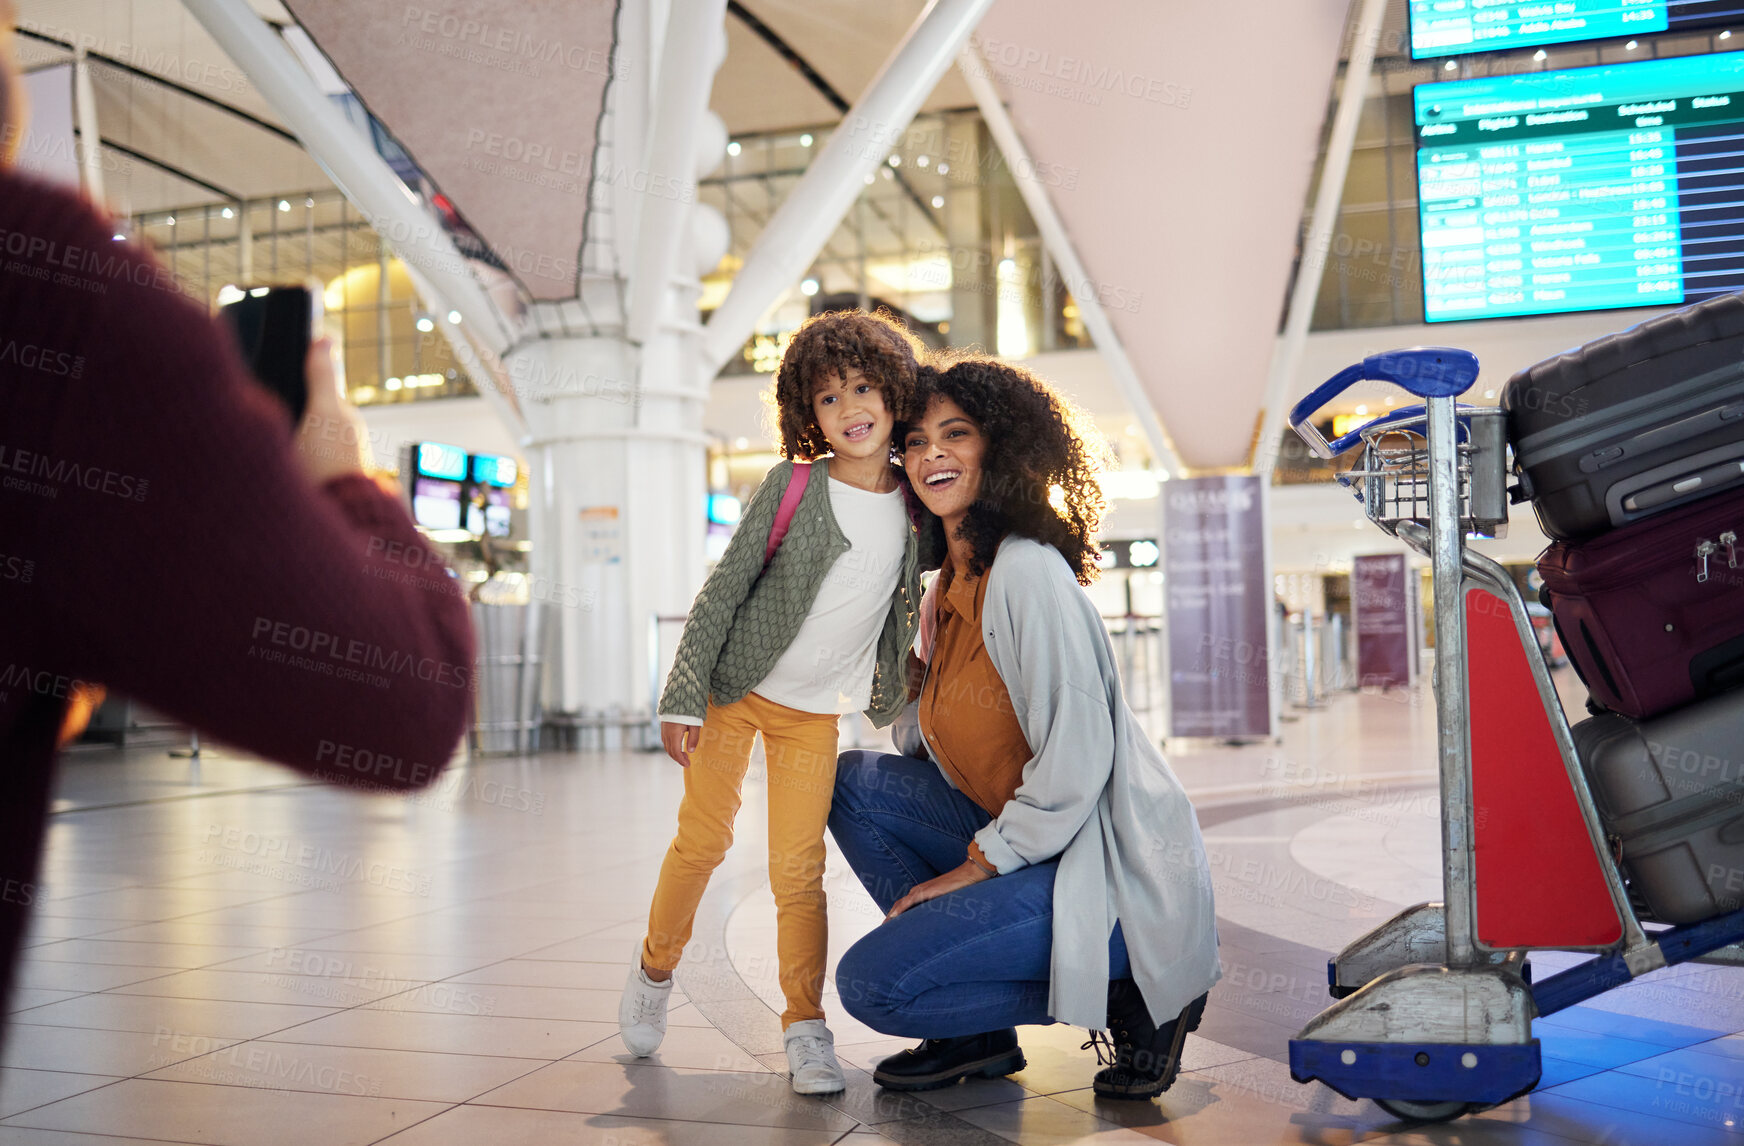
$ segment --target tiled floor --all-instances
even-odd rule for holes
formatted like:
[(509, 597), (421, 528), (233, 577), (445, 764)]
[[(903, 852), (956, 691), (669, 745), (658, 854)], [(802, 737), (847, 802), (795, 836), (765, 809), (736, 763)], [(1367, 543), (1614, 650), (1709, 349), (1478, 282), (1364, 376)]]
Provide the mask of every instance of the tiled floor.
[[(794, 1097), (785, 1079), (773, 962), (775, 917), (762, 862), (763, 800), (754, 774), (733, 851), (703, 905), (665, 1043), (652, 1060), (629, 1059), (615, 1034), (616, 997), (672, 826), (680, 773), (665, 758), (622, 751), (471, 763), (416, 800), (367, 797), (303, 783), (283, 770), (224, 755), (191, 765), (157, 750), (75, 753), (61, 775), (37, 920), (0, 1065), (0, 1145), (140, 1142), (313, 1146), (592, 1143), (613, 1146), (799, 1146), (891, 1142), (928, 1146), (1017, 1143), (1516, 1143), (1532, 1146), (1740, 1142), (1744, 1091), (1744, 971), (1674, 967), (1536, 1024), (1547, 1070), (1538, 1092), (1444, 1126), (1407, 1127), (1376, 1107), (1290, 1080), (1285, 1042), (1325, 1005), (1326, 956), (1402, 906), (1438, 895), (1432, 712), (1418, 697), (1345, 695), (1286, 724), (1284, 744), (1178, 752), (1173, 762), (1199, 805), (1216, 879), (1225, 977), (1187, 1051), (1186, 1073), (1157, 1103), (1100, 1103), (1089, 1088), (1096, 1065), (1076, 1028), (1025, 1028), (1026, 1070), (1009, 1078), (912, 1096), (880, 1091), (868, 1077), (875, 1060), (905, 1044), (857, 1024), (826, 998), (850, 1088), (828, 1099)], [(828, 877), (833, 953), (879, 922), (870, 901), (833, 852)], [(1535, 956), (1541, 975), (1578, 959)]]

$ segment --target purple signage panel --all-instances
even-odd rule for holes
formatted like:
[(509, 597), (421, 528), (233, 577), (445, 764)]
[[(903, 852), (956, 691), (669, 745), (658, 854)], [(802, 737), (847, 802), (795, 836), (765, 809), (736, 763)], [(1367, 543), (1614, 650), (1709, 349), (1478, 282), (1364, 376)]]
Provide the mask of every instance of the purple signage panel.
[(1267, 622), (1273, 596), (1266, 579), (1264, 501), (1260, 480), (1252, 475), (1169, 480), (1164, 486), (1165, 582), (1171, 673), (1171, 735), (1183, 737), (1264, 737), (1272, 735)]
[(1352, 594), (1357, 640), (1358, 682), (1361, 687), (1408, 687), (1411, 683), (1411, 636), (1406, 557), (1402, 554), (1356, 556), (1353, 563)]

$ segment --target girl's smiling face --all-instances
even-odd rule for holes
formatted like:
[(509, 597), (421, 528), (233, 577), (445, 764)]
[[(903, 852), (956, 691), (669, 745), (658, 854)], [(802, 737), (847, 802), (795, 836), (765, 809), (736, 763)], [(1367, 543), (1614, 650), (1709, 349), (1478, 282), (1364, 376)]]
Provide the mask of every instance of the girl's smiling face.
[(822, 433), (837, 456), (858, 459), (887, 457), (895, 418), (886, 407), (881, 390), (856, 367), (848, 367), (843, 372), (819, 377), (814, 383), (811, 401), (813, 414)]

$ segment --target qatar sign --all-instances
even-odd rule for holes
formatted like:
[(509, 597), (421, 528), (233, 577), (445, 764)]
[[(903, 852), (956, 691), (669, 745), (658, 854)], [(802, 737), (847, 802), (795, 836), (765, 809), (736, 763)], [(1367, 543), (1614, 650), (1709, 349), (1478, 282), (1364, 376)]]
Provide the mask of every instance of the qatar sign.
[(1170, 655), (1171, 735), (1179, 737), (1266, 737), (1272, 734), (1268, 616), (1272, 598), (1266, 577), (1264, 499), (1260, 479), (1250, 476), (1175, 479), (1163, 486), (1166, 607)]

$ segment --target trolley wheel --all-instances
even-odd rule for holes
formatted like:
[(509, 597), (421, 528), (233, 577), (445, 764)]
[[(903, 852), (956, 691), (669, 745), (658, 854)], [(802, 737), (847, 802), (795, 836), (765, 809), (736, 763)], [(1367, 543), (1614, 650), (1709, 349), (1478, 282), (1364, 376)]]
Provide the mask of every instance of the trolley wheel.
[(1374, 1100), (1378, 1106), (1402, 1120), (1411, 1122), (1430, 1123), (1449, 1121), (1473, 1110), (1481, 1109), (1483, 1104), (1469, 1103), (1462, 1101), (1420, 1101), (1397, 1099), (1378, 1099)]

